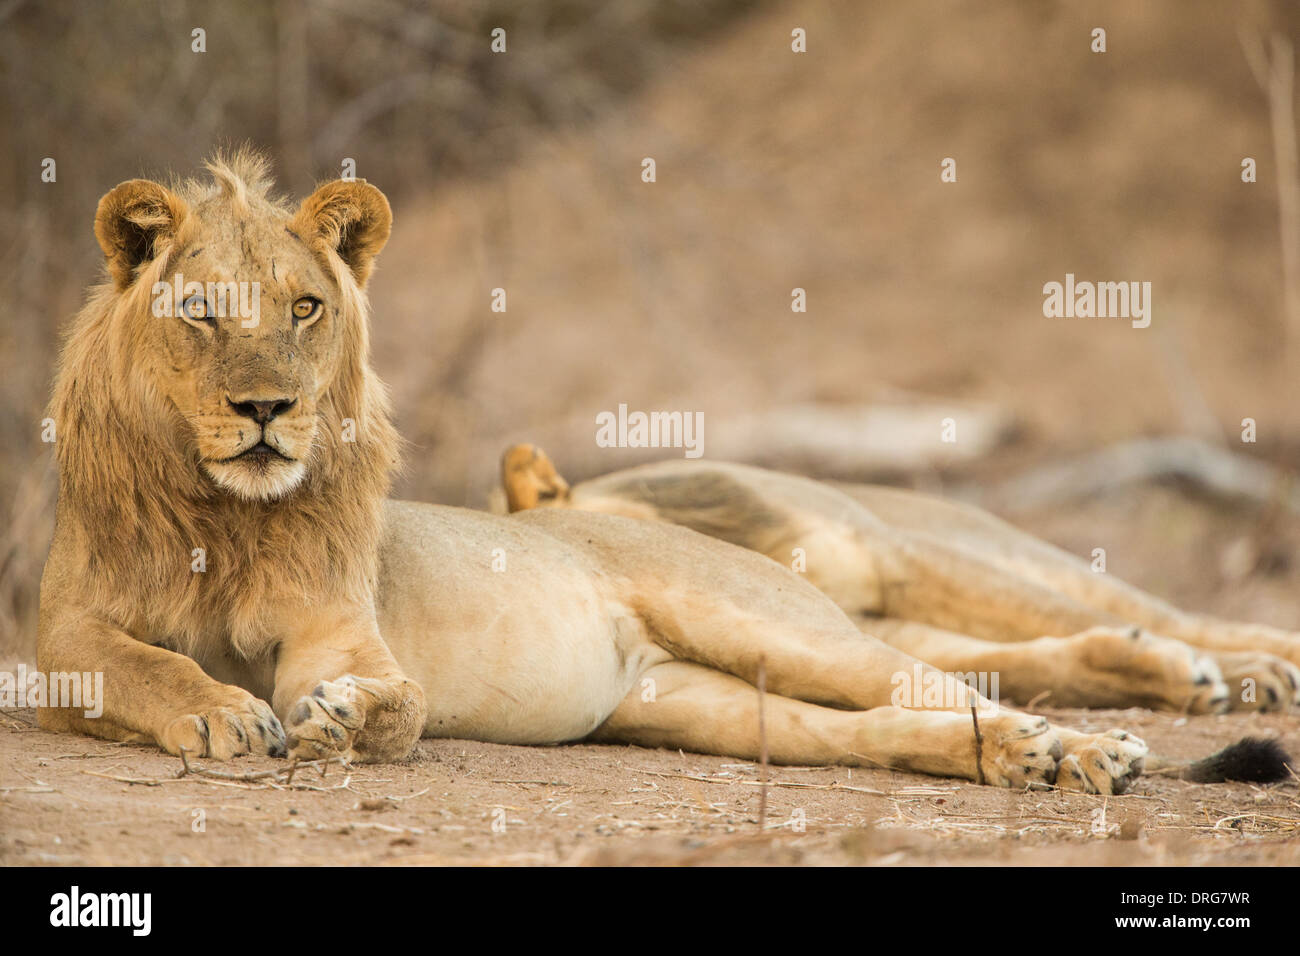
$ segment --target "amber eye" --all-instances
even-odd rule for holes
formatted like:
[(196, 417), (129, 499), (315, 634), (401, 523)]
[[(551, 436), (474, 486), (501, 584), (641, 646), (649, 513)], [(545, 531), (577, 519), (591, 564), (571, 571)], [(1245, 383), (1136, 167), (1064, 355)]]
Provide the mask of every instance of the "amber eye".
[(292, 314), (295, 325), (314, 320), (319, 316), (322, 309), (322, 304), (320, 300), (310, 296), (305, 296), (296, 300), (292, 306)]
[(194, 322), (212, 322), (214, 318), (209, 304), (204, 296), (200, 294), (195, 294), (184, 300), (182, 307), (185, 317)]

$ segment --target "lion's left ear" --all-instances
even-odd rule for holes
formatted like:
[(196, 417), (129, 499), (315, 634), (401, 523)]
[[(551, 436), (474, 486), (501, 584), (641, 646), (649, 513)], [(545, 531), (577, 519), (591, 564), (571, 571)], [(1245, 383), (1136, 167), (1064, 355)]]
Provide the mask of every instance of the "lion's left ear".
[(293, 220), (293, 229), (309, 244), (335, 252), (351, 270), (359, 285), (364, 287), (371, 272), (374, 259), (385, 245), (391, 232), (392, 214), (388, 201), (380, 190), (362, 180), (350, 181), (338, 180), (322, 186), (303, 201)]

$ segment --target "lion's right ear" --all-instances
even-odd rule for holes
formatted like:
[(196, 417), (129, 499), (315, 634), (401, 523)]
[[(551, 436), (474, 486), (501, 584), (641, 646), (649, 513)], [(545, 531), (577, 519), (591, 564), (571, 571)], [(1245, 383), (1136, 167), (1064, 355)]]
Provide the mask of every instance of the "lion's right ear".
[(389, 239), (392, 222), (392, 213), (387, 199), (379, 189), (363, 180), (337, 180), (321, 186), (303, 201), (291, 224), (294, 234), (303, 236), (310, 245), (335, 253), (351, 271), (360, 286), (365, 287), (372, 269), (374, 260)]
[(95, 235), (108, 261), (109, 270), (120, 290), (131, 286), (139, 266), (154, 259), (161, 250), (160, 242), (173, 237), (188, 211), (183, 199), (164, 187), (150, 180), (136, 179), (121, 183), (100, 200), (94, 224)]

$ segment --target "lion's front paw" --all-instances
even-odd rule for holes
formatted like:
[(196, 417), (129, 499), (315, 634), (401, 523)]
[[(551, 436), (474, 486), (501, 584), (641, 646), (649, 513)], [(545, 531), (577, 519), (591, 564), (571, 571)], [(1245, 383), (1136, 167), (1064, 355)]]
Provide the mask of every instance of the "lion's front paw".
[(286, 753), (286, 737), (280, 722), (268, 704), (238, 689), (232, 689), (232, 700), (229, 704), (211, 706), (180, 716), (169, 722), (158, 739), (158, 743), (171, 754), (225, 759), (249, 753), (283, 757)]
[(365, 724), (365, 712), (359, 697), (358, 679), (346, 674), (337, 680), (319, 683), (309, 695), (301, 697), (291, 709), (286, 720), (290, 758), (310, 760), (340, 756), (349, 761), (355, 756), (353, 746), (357, 734)]
[(1279, 657), (1263, 652), (1213, 652), (1207, 652), (1217, 663), (1230, 690), (1229, 707), (1235, 711), (1284, 711), (1300, 705), (1300, 668)]
[[(1136, 704), (1194, 714), (1219, 713), (1228, 708), (1229, 689), (1213, 657), (1180, 641), (1154, 635), (1136, 628), (1128, 630), (1099, 626), (1069, 638), (1066, 643), (1073, 656), (1070, 686), (1056, 697), (1061, 706), (1122, 707)], [(1077, 696), (1071, 698), (1069, 690), (1077, 691)]]
[(387, 678), (357, 677), (349, 674), (316, 685), (310, 695), (302, 697), (289, 708), (286, 724), (290, 757), (305, 759), (339, 756), (364, 762), (401, 760), (409, 754), (423, 730), (426, 708), (423, 692), (413, 681), (399, 675)]
[(1148, 749), (1144, 741), (1130, 733), (1117, 729), (1101, 734), (1087, 734), (1059, 731), (1065, 749), (1057, 768), (1056, 783), (1061, 789), (1103, 794), (1122, 794), (1142, 772)]
[(1054, 730), (1044, 718), (1015, 713), (979, 720), (982, 743), (982, 768), (985, 782), (991, 785), (1021, 789), (1027, 787), (1048, 787), (1055, 781), (1057, 764), (1062, 754), (1062, 745)]

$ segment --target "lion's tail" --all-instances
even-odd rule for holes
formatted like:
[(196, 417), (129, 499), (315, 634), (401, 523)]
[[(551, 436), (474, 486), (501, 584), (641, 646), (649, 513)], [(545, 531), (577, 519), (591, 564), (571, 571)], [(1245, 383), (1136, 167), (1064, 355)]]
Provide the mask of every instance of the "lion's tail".
[(1180, 761), (1153, 755), (1147, 757), (1144, 772), (1164, 775), (1199, 783), (1210, 783), (1232, 781), (1266, 783), (1286, 779), (1290, 774), (1291, 758), (1276, 740), (1270, 738), (1246, 737), (1204, 758), (1194, 761)]

